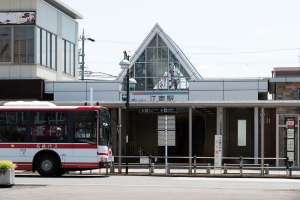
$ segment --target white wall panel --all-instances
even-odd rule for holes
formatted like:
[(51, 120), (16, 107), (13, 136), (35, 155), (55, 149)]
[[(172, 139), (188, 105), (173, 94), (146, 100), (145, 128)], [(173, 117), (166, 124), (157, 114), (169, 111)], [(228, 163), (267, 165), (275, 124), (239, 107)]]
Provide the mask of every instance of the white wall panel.
[(74, 43), (77, 43), (77, 25), (76, 21), (75, 21), (69, 17), (65, 15), (62, 15), (61, 17), (62, 21), (61, 19), (62, 24), (61, 28), (62, 32), (62, 36), (63, 38), (68, 40)]
[(224, 91), (224, 100), (233, 100), (231, 101), (238, 100), (244, 101), (251, 100), (257, 100), (258, 98), (258, 91), (252, 90), (249, 90), (245, 91)]
[(224, 90), (258, 90), (258, 81), (225, 81), (224, 84)]
[(1, 5), (0, 10), (8, 11), (9, 10), (14, 11), (21, 10), (32, 11), (36, 10), (36, 1), (38, 0), (1, 0)]
[(70, 92), (68, 91), (77, 92), (81, 92), (86, 91), (86, 86), (85, 82), (56, 82), (54, 85), (54, 91), (57, 92), (63, 92), (65, 91)]
[(36, 21), (37, 25), (53, 33), (57, 34), (58, 30), (58, 21), (57, 19), (58, 15), (58, 11), (53, 7), (47, 3), (42, 0), (38, 0), (37, 5), (37, 19)]
[(190, 91), (190, 100), (193, 101), (210, 101), (210, 100), (214, 101), (223, 100), (223, 91)]
[(189, 90), (191, 91), (192, 90), (223, 90), (223, 81), (201, 81), (197, 82), (191, 82), (189, 86)]

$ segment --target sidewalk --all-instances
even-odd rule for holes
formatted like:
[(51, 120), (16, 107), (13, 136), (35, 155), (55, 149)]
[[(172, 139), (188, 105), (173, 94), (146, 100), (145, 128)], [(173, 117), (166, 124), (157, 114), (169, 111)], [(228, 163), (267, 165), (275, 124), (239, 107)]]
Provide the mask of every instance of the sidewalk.
[[(228, 169), (226, 174), (223, 169), (211, 169), (208, 174), (206, 169), (197, 169), (195, 174), (193, 169), (191, 174), (188, 173), (188, 169), (170, 169), (170, 173), (166, 176), (165, 169), (154, 169), (154, 173), (149, 174), (149, 169), (136, 169), (128, 168), (128, 174), (126, 174), (126, 169), (122, 167), (122, 174), (118, 174), (118, 169), (115, 169), (114, 173), (109, 171), (111, 169), (100, 169), (81, 171), (73, 171), (66, 174), (63, 176), (92, 175), (98, 175), (121, 176), (125, 175), (134, 176), (163, 176), (186, 177), (222, 177), (226, 178), (226, 177), (230, 178), (239, 177), (237, 178), (243, 177), (252, 178), (285, 178), (300, 179), (300, 171), (293, 171), (291, 177), (286, 170), (270, 170), (267, 174), (261, 175), (261, 170), (243, 170), (241, 176), (240, 170), (234, 169)], [(30, 171), (16, 171), (16, 176), (27, 176), (35, 175), (39, 176), (39, 173), (34, 173)]]

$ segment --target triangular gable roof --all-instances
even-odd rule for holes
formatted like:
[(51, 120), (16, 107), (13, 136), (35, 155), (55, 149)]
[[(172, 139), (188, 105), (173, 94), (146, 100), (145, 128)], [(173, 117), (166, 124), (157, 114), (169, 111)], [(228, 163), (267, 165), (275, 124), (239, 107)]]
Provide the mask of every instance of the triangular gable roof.
[[(131, 68), (136, 61), (147, 47), (154, 37), (155, 37), (157, 33), (162, 39), (170, 50), (178, 60), (187, 72), (193, 81), (196, 80), (200, 80), (203, 78), (202, 77), (183, 52), (179, 47), (162, 29), (157, 22), (155, 25), (139, 47), (133, 56), (131, 57), (130, 62), (131, 63), (129, 67)], [(122, 81), (126, 74), (126, 70), (122, 70), (120, 74), (118, 75), (117, 80)]]

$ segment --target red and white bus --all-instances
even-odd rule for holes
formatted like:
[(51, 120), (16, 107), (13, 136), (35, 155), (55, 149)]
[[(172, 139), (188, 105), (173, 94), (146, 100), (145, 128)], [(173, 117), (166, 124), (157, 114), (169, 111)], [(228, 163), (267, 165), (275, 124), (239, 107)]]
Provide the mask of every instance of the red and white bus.
[(17, 170), (27, 170), (38, 171), (41, 176), (57, 176), (61, 175), (67, 171), (78, 170), (96, 169), (102, 167), (111, 160), (112, 154), (110, 144), (111, 130), (110, 115), (108, 109), (98, 106), (57, 106), (48, 102), (9, 102), (0, 107), (0, 160), (12, 160), (17, 166)]

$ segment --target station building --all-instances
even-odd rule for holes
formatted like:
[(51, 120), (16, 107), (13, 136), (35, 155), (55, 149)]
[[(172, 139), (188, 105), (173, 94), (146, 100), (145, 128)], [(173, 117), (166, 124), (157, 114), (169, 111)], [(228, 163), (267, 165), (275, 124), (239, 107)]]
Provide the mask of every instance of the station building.
[[(300, 68), (273, 68), (272, 77), (262, 78), (255, 78), (209, 79), (202, 77), (176, 43), (163, 30), (158, 24), (153, 27), (129, 61), (129, 76), (136, 81), (135, 88), (130, 88), (129, 105), (126, 106), (126, 92), (127, 88), (126, 69), (122, 69), (117, 79), (109, 81), (83, 81), (77, 80), (78, 75), (76, 71), (77, 61), (76, 53), (78, 33), (76, 20), (81, 18), (80, 14), (58, 1), (36, 0), (19, 1), (15, 0), (2, 3), (1, 8), (6, 15), (11, 10), (28, 13), (36, 20), (29, 25), (11, 24), (7, 22), (0, 25), (0, 29), (6, 36), (1, 39), (0, 47), (4, 53), (0, 56), (1, 82), (11, 78), (12, 89), (11, 96), (0, 96), (2, 102), (14, 99), (30, 100), (34, 99), (52, 101), (58, 105), (82, 105), (88, 103), (98, 103), (110, 108), (112, 121), (112, 143), (114, 155), (119, 156), (129, 155), (136, 156), (164, 156), (164, 132), (168, 133), (169, 156), (232, 157), (248, 157), (253, 159), (249, 162), (259, 163), (262, 158), (271, 158), (264, 162), (279, 166), (284, 164), (280, 159), (288, 157), (296, 168), (300, 166), (299, 119), (299, 108)], [(29, 34), (33, 48), (20, 46), (29, 53), (19, 55), (15, 52), (18, 46), (17, 35), (22, 32), (16, 31), (20, 27), (29, 28), (33, 34)], [(33, 81), (37, 79), (41, 81), (30, 86), (32, 96), (26, 96), (13, 85), (18, 82)], [(50, 12), (54, 17), (53, 23), (49, 23), (49, 17), (44, 16)], [(10, 50), (5, 50), (5, 41), (10, 46)], [(220, 143), (216, 153), (216, 141)], [(48, 56), (49, 43), (50, 48)]]

